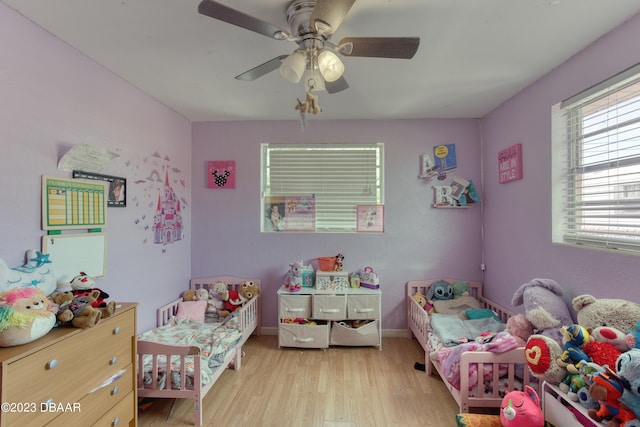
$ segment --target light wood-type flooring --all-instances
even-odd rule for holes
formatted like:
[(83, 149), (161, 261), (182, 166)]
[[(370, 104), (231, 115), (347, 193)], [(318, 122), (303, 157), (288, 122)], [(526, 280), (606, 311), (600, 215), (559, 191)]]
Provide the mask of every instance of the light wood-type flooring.
[[(376, 347), (332, 347), (326, 350), (284, 348), (278, 349), (277, 336), (252, 336), (244, 346), (245, 355), (240, 372), (227, 369), (203, 401), (203, 425), (226, 427), (412, 427), (442, 427), (455, 426), (456, 404), (437, 375), (429, 377), (423, 372), (414, 369), (414, 362), (423, 362), (424, 354), (418, 343), (407, 338), (383, 338), (383, 350), (379, 351)], [(173, 399), (157, 399), (149, 408), (139, 411), (139, 426), (193, 426), (193, 402), (186, 399), (178, 400), (171, 412)]]

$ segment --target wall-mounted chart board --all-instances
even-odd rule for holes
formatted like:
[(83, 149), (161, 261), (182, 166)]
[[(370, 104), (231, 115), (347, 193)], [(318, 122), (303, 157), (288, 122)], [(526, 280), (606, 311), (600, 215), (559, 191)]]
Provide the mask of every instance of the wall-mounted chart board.
[(42, 230), (75, 229), (98, 227), (103, 227), (107, 225), (106, 211), (107, 205), (107, 182), (77, 180), (55, 177), (42, 176)]
[(48, 254), (51, 261), (51, 265), (58, 284), (70, 282), (73, 278), (81, 272), (83, 272), (92, 277), (101, 277), (105, 275), (106, 259), (106, 233), (79, 233), (75, 234), (47, 235), (42, 237), (42, 252)]

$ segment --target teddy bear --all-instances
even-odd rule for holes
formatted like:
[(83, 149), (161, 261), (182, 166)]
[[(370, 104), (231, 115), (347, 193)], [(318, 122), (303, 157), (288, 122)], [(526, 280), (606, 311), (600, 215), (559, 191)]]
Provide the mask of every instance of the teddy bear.
[(254, 281), (249, 280), (241, 282), (237, 290), (229, 290), (227, 299), (224, 302), (225, 309), (220, 313), (222, 316), (226, 316), (240, 307), (247, 301), (256, 296), (260, 293), (260, 289)]
[[(116, 307), (115, 301), (111, 301), (107, 302), (106, 299), (109, 298), (109, 294), (99, 288), (95, 287), (95, 282), (92, 277), (81, 271), (80, 274), (74, 277), (69, 283), (71, 287), (73, 295), (76, 297), (82, 297), (89, 296), (92, 300), (91, 305), (95, 308), (99, 309), (103, 318), (109, 317), (115, 313)], [(99, 291), (97, 298), (95, 296), (95, 290)]]
[(190, 289), (184, 291), (181, 296), (184, 302), (185, 301), (195, 301), (197, 300), (196, 291), (192, 289)]
[(37, 288), (28, 287), (11, 289), (0, 294), (0, 347), (9, 347), (29, 343), (47, 334), (55, 326), (57, 306), (52, 304), (43, 291)]
[(640, 304), (621, 299), (599, 299), (587, 294), (575, 297), (572, 301), (573, 308), (577, 313), (577, 320), (580, 325), (586, 328), (594, 328), (602, 326), (612, 327), (625, 333), (635, 328), (637, 323), (640, 319)]
[(93, 307), (92, 304), (100, 295), (100, 291), (95, 289), (87, 295), (81, 296), (75, 296), (72, 291), (58, 292), (54, 292), (50, 297), (59, 307), (58, 312), (56, 317), (59, 322), (64, 325), (71, 325), (78, 328), (90, 328), (96, 325), (102, 319), (102, 312), (98, 309)]

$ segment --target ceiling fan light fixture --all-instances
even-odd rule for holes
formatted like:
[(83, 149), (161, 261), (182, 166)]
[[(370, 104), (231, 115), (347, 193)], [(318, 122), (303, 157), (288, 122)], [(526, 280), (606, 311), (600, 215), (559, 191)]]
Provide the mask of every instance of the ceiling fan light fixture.
[(306, 57), (301, 51), (295, 51), (285, 58), (279, 68), (280, 74), (287, 80), (292, 83), (298, 83), (304, 73), (306, 66)]
[(337, 80), (343, 75), (344, 71), (344, 64), (336, 54), (329, 50), (323, 49), (318, 56), (318, 66), (323, 78), (328, 82), (332, 82)]
[(312, 92), (325, 90), (325, 85), (324, 80), (321, 74), (318, 69), (307, 69), (304, 76), (304, 83), (306, 92)]

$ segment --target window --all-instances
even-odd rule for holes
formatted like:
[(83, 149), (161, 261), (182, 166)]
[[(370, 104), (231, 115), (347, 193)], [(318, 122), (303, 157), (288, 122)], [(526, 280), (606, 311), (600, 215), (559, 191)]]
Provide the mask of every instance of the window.
[[(374, 144), (316, 144), (302, 145), (280, 144), (262, 144), (261, 172), (262, 176), (261, 230), (265, 232), (274, 231), (356, 232), (356, 205), (382, 205), (384, 201), (384, 170), (383, 165), (384, 151), (382, 142)], [(290, 208), (290, 204), (301, 200), (305, 201), (304, 206), (314, 208), (311, 215), (295, 215), (294, 208)]]
[(640, 251), (640, 64), (600, 84), (553, 107), (553, 137), (554, 151), (553, 182), (560, 185), (553, 190), (554, 241), (636, 251)]

